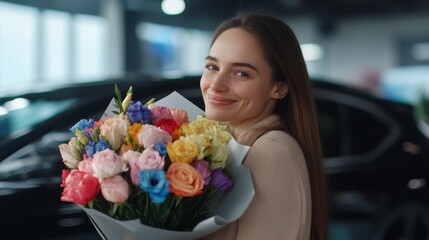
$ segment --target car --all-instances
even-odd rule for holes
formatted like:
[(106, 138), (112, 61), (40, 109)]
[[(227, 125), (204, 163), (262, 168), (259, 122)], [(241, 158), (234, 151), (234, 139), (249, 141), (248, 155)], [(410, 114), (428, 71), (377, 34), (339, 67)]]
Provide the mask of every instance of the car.
[[(331, 239), (427, 239), (429, 235), (429, 190), (427, 184), (429, 180), (429, 154), (427, 125), (416, 120), (413, 106), (380, 98), (350, 87), (315, 78), (313, 84), (324, 156), (324, 164), (329, 186), (329, 202)], [(99, 237), (88, 218), (76, 204), (61, 202), (61, 171), (64, 167), (57, 146), (68, 141), (72, 134), (68, 129), (82, 118), (99, 118), (114, 95), (115, 84), (125, 93), (129, 86), (133, 86), (136, 100), (146, 101), (153, 97), (159, 99), (173, 91), (177, 91), (203, 109), (203, 103), (199, 87), (199, 76), (193, 76), (169, 79), (157, 76), (141, 76), (135, 75), (98, 82), (73, 84), (37, 91), (0, 97), (0, 106), (17, 99), (26, 100), (29, 105), (24, 109), (13, 111), (0, 117), (0, 162), (0, 183), (1, 239), (30, 237), (34, 239), (61, 238), (75, 234), (89, 233), (91, 237)]]
[(359, 90), (337, 84), (322, 81), (314, 84), (314, 93), (317, 105), (318, 118), (324, 154), (324, 164), (330, 190), (329, 198), (332, 239), (429, 239), (429, 191), (428, 187), (429, 175), (429, 135), (427, 122), (416, 120), (414, 106), (381, 98)]

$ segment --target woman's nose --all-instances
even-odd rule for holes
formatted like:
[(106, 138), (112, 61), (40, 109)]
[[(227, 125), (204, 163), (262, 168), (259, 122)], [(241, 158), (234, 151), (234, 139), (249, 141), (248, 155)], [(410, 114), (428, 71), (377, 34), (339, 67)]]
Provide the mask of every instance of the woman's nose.
[(215, 75), (217, 76), (214, 76), (213, 80), (210, 85), (211, 90), (217, 92), (227, 92), (228, 90), (228, 78), (225, 73), (219, 72)]

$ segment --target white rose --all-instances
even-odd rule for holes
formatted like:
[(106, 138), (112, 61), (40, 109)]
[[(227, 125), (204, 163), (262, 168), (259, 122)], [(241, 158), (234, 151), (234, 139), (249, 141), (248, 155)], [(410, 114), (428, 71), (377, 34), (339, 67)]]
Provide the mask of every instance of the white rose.
[(76, 154), (74, 154), (76, 150), (76, 138), (72, 138), (69, 142), (68, 144), (63, 144), (59, 145), (59, 149), (63, 162), (68, 168), (73, 169), (77, 169), (79, 164), (79, 160), (76, 156)]
[(126, 136), (127, 136), (128, 126), (129, 128), (129, 122), (126, 116), (122, 114), (107, 118), (100, 127), (100, 136), (108, 142), (112, 150), (118, 150), (122, 145)]

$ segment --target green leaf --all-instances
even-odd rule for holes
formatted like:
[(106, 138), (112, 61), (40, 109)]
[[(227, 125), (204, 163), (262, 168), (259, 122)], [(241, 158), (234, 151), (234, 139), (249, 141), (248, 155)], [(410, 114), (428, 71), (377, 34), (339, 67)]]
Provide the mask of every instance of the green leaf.
[(94, 141), (98, 142), (99, 139), (100, 129), (99, 127), (95, 127), (93, 130), (93, 131), (91, 136)]
[(147, 106), (155, 102), (155, 98), (152, 98), (143, 105), (146, 106)]
[(122, 103), (122, 96), (120, 91), (116, 83), (115, 86), (115, 94), (116, 96), (115, 101), (116, 105), (115, 106), (119, 109), (119, 113), (122, 113), (123, 112)]
[(118, 86), (117, 85), (116, 83), (115, 86), (115, 93), (117, 97), (118, 100), (119, 98), (120, 102), (122, 102), (122, 98), (120, 90)]
[(114, 205), (113, 203), (113, 206), (111, 210), (111, 216), (113, 217), (116, 213), (119, 207), (119, 204), (115, 203)]

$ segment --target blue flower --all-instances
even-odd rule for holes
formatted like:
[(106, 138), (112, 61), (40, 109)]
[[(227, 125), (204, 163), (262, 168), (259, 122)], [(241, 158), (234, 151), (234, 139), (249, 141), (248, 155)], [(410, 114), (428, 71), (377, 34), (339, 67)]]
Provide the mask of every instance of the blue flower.
[(90, 138), (92, 133), (92, 131), (86, 131), (93, 129), (94, 125), (94, 120), (92, 119), (82, 119), (72, 127), (70, 129), (71, 132), (75, 134), (76, 133), (76, 129), (78, 129), (88, 137)]
[(86, 144), (88, 145), (85, 145), (85, 152), (88, 157), (92, 158), (95, 152), (96, 152), (95, 148), (96, 142), (92, 141), (91, 141)]
[(88, 157), (93, 157), (93, 156), (95, 153), (103, 150), (109, 148), (108, 142), (103, 139), (99, 139), (99, 141), (97, 142), (92, 141), (88, 142), (86, 146), (85, 147), (85, 152)]
[(139, 174), (140, 182), (140, 186), (143, 191), (149, 193), (149, 196), (153, 203), (158, 204), (163, 203), (166, 199), (170, 191), (168, 187), (169, 187), (169, 182), (166, 178), (165, 172), (163, 170), (149, 169), (144, 169)]
[(145, 123), (149, 123), (151, 111), (146, 107), (142, 105), (143, 104), (139, 101), (138, 101), (135, 103), (132, 101), (128, 107), (127, 111), (128, 119), (129, 117), (131, 123), (135, 123), (137, 122), (141, 123), (141, 122)]
[(95, 152), (98, 152), (106, 149), (110, 147), (109, 146), (108, 142), (103, 139), (98, 139), (100, 140), (96, 143), (95, 148)]
[(159, 155), (165, 156), (167, 153), (166, 147), (164, 143), (162, 142), (158, 142), (155, 146), (155, 150), (159, 152), (161, 154)]

